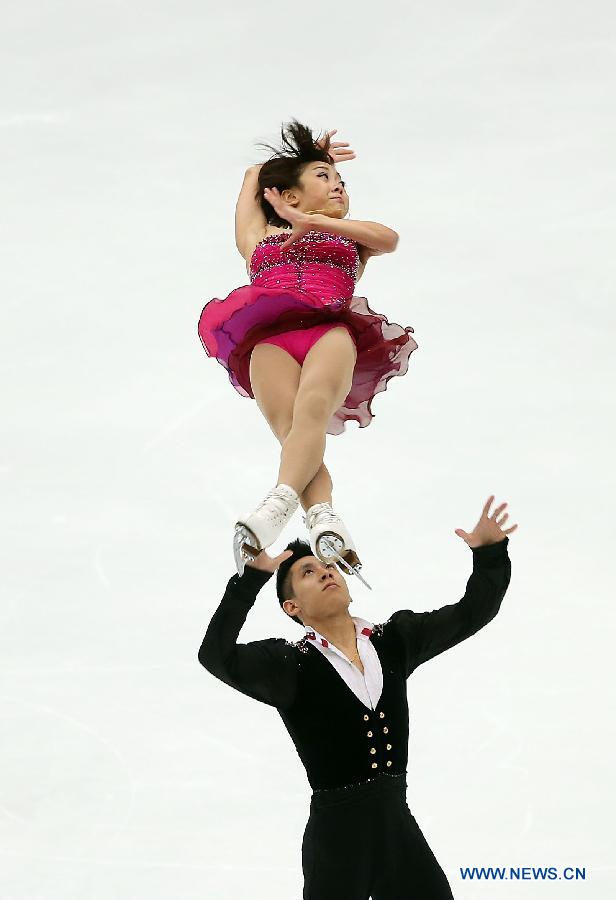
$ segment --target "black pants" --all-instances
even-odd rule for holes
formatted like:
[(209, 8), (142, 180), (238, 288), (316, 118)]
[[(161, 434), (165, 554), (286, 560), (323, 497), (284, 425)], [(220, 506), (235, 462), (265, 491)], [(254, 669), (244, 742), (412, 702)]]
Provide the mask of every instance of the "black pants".
[(405, 776), (384, 776), (350, 788), (312, 793), (310, 814), (304, 833), (302, 847), (302, 863), (304, 878), (303, 900), (438, 900), (453, 900), (453, 895), (446, 876), (428, 845), (407, 804), (406, 797), (407, 782)]

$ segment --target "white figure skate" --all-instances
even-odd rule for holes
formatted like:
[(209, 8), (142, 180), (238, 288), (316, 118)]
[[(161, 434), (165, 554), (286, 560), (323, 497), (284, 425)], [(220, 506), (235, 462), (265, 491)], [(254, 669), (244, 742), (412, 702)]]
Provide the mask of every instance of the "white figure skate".
[(309, 508), (303, 519), (310, 534), (310, 543), (313, 554), (326, 564), (335, 561), (340, 569), (351, 574), (355, 574), (365, 586), (372, 590), (359, 571), (362, 565), (356, 552), (355, 546), (346, 527), (339, 516), (335, 514), (330, 504), (326, 502), (316, 504)]
[(233, 543), (235, 563), (239, 576), (243, 574), (246, 560), (254, 559), (263, 550), (275, 542), (297, 509), (299, 502), (299, 498), (295, 490), (288, 485), (280, 484), (270, 490), (265, 498), (250, 515), (240, 517), (236, 523)]

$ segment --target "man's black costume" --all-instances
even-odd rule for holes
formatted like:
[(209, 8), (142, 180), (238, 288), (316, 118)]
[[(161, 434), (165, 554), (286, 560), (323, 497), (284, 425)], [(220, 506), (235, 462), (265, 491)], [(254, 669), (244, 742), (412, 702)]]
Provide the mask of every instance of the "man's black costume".
[(370, 639), (378, 655), (383, 673), (383, 691), (374, 710), (362, 703), (323, 654), (305, 637), (294, 643), (278, 637), (238, 645), (237, 638), (258, 593), (273, 574), (246, 566), (243, 576), (234, 575), (229, 581), (223, 598), (212, 618), (198, 654), (201, 664), (217, 678), (246, 695), (277, 708), (304, 765), (312, 791), (310, 815), (303, 837), (304, 900), (439, 900), (453, 897), (444, 873), (430, 849), (406, 803), (409, 724), (406, 681), (418, 666), (471, 636), (496, 617), (511, 578), (507, 537), (498, 542), (473, 549), (473, 570), (461, 601), (429, 612), (399, 609), (384, 623), (373, 627)]

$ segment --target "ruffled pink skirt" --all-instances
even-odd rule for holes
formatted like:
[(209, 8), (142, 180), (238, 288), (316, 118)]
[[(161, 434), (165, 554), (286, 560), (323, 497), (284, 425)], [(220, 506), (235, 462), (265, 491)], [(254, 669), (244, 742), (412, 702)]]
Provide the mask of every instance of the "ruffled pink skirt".
[(345, 431), (347, 419), (358, 422), (360, 428), (368, 427), (374, 415), (370, 409), (374, 396), (387, 389), (387, 383), (392, 377), (406, 375), (410, 355), (418, 346), (411, 334), (415, 329), (389, 322), (385, 316), (370, 309), (366, 298), (357, 296), (325, 304), (314, 294), (295, 288), (269, 288), (250, 283), (235, 289), (224, 299), (213, 298), (204, 306), (198, 325), (198, 333), (206, 353), (226, 368), (232, 385), (241, 395), (254, 399), (249, 376), (250, 356), (255, 345), (264, 338), (297, 329), (324, 323), (340, 322), (350, 327), (355, 337), (357, 356), (351, 388), (341, 407), (333, 414), (328, 425), (327, 434), (337, 435)]

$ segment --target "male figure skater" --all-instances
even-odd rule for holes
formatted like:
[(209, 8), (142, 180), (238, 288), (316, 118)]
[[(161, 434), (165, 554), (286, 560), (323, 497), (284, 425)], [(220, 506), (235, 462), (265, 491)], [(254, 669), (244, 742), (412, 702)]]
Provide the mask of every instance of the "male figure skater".
[[(198, 654), (199, 662), (217, 678), (239, 691), (277, 709), (305, 767), (312, 792), (309, 817), (302, 841), (303, 899), (308, 900), (448, 900), (454, 897), (447, 879), (406, 803), (409, 720), (405, 681), (418, 666), (476, 633), (496, 616), (510, 581), (511, 567), (507, 549), (508, 536), (518, 525), (503, 530), (505, 502), (488, 515), (494, 496), (490, 496), (472, 533), (454, 530), (472, 548), (473, 568), (461, 601), (426, 613), (401, 608), (379, 626), (349, 614), (350, 595), (345, 579), (333, 564), (322, 564), (305, 541), (294, 541), (275, 559), (262, 551), (252, 563), (247, 563), (242, 575), (234, 574), (209, 625)], [(294, 643), (278, 637), (238, 645), (237, 638), (260, 589), (277, 569), (276, 589), (281, 608), (304, 628), (304, 638)]]

